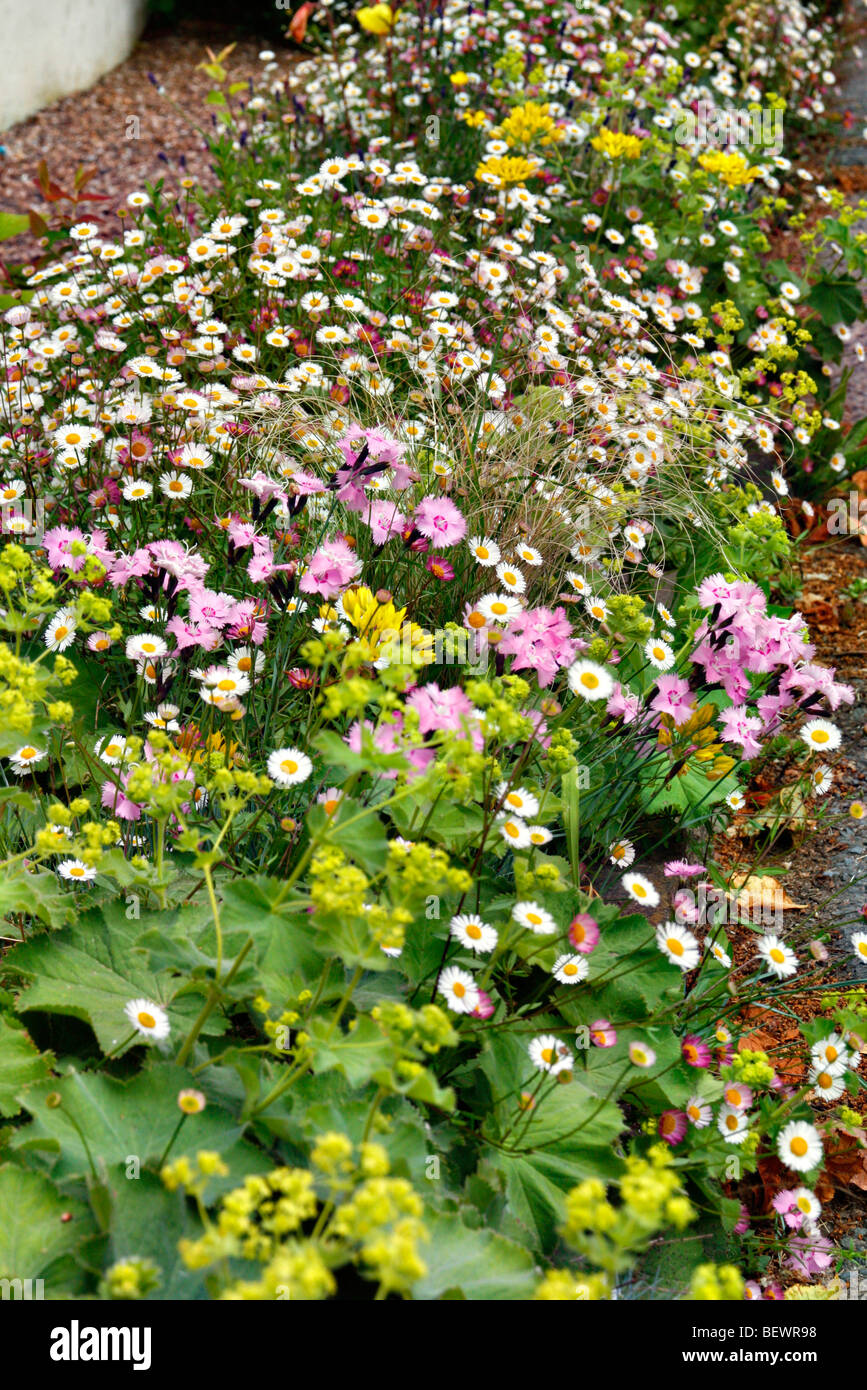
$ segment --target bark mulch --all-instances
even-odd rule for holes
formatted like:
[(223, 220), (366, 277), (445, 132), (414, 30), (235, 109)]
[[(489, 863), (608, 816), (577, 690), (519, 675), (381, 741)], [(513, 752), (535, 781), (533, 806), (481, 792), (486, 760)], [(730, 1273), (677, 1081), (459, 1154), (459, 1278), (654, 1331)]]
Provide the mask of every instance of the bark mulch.
[[(149, 29), (128, 58), (88, 90), (67, 96), (0, 134), (0, 211), (23, 213), (32, 207), (45, 215), (46, 211), (37, 180), (37, 167), (44, 158), (52, 178), (67, 191), (80, 164), (97, 170), (86, 191), (106, 195), (107, 201), (81, 204), (81, 215), (95, 221), (105, 234), (116, 235), (120, 228), (114, 213), (128, 193), (162, 177), (168, 188), (177, 189), (181, 178), (190, 177), (209, 188), (215, 181), (202, 137), (193, 126), (212, 120), (204, 99), (214, 83), (197, 65), (208, 61), (208, 47), (215, 53), (238, 37), (234, 26), (186, 20), (172, 30)], [(273, 39), (241, 37), (227, 61), (235, 81), (261, 73), (260, 51), (271, 49), (282, 60), (300, 50), (274, 45)], [(7, 264), (20, 264), (40, 254), (37, 242), (27, 235), (1, 243), (0, 252)]]

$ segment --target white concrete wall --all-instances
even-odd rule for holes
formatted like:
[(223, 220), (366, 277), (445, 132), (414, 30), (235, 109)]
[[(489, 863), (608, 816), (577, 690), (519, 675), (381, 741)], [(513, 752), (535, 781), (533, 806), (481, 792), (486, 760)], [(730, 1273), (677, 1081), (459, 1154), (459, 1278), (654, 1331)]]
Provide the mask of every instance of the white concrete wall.
[(0, 0), (0, 131), (67, 94), (87, 88), (128, 56), (144, 24), (146, 0)]

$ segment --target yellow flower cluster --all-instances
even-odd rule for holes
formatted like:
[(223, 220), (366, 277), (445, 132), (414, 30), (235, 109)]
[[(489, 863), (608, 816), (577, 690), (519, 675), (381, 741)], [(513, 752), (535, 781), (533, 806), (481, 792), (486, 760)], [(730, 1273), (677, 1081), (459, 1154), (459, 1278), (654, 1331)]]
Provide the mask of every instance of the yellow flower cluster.
[(534, 1294), (534, 1301), (597, 1301), (610, 1299), (612, 1289), (604, 1276), (596, 1274), (587, 1276), (579, 1271), (563, 1270), (549, 1270)]
[(528, 179), (537, 174), (538, 170), (537, 165), (524, 157), (516, 156), (505, 156), (499, 157), (491, 156), (478, 166), (475, 172), (476, 181), (485, 182), (496, 188), (502, 188), (511, 185), (524, 185)]
[(709, 1263), (698, 1266), (693, 1272), (690, 1287), (690, 1297), (696, 1301), (737, 1301), (743, 1298), (744, 1281), (740, 1272), (734, 1265), (717, 1265)]
[[(357, 1264), (378, 1284), (378, 1298), (393, 1292), (404, 1294), (427, 1272), (418, 1248), (429, 1237), (422, 1221), (423, 1201), (407, 1179), (389, 1177), (389, 1159), (381, 1145), (364, 1142), (356, 1149), (344, 1133), (328, 1132), (319, 1136), (311, 1154), (311, 1169), (279, 1167), (266, 1175), (251, 1175), (221, 1200), (215, 1221), (198, 1241), (180, 1241), (179, 1249), (188, 1268), (201, 1269), (239, 1257), (263, 1265), (259, 1279), (231, 1281), (220, 1295), (230, 1301), (282, 1299), (309, 1301), (332, 1297), (338, 1286), (332, 1270), (346, 1264)], [(162, 1177), (169, 1187), (184, 1186), (187, 1191), (200, 1192), (197, 1176), (186, 1158), (165, 1167)], [(301, 1226), (316, 1219), (310, 1237), (301, 1237)], [(319, 1185), (324, 1186), (328, 1198), (318, 1196)]]
[(650, 1148), (647, 1158), (632, 1154), (625, 1160), (626, 1172), (620, 1182), (620, 1203), (616, 1205), (610, 1200), (606, 1186), (600, 1179), (588, 1179), (570, 1191), (566, 1199), (566, 1219), (563, 1236), (598, 1269), (611, 1276), (629, 1267), (653, 1235), (669, 1224), (680, 1231), (695, 1218), (695, 1211), (682, 1189), (666, 1144), (658, 1143)]
[(640, 158), (643, 142), (639, 137), (603, 128), (590, 142), (592, 147), (607, 158), (612, 160), (619, 159), (634, 160)]
[(527, 101), (524, 105), (515, 107), (494, 133), (504, 139), (510, 148), (518, 146), (528, 148), (535, 144), (547, 146), (557, 142), (563, 138), (564, 131), (559, 128), (550, 114), (549, 104)]
[(711, 722), (717, 713), (714, 706), (708, 703), (699, 707), (687, 722), (676, 727), (671, 716), (664, 714), (660, 717), (660, 726), (658, 732), (658, 747), (671, 749), (679, 775), (684, 775), (693, 761), (699, 763), (704, 774), (710, 780), (717, 780), (727, 775), (735, 765), (735, 760), (724, 753), (723, 746), (718, 740), (718, 732)]
[(355, 644), (359, 655), (363, 661), (372, 663), (378, 659), (407, 660), (412, 664), (428, 664), (434, 660), (433, 640), (431, 635), (415, 623), (405, 621), (407, 608), (396, 608), (390, 599), (380, 600), (367, 586), (358, 586), (342, 595), (342, 605), (346, 618), (357, 631), (361, 640)]
[(743, 154), (738, 151), (727, 152), (723, 151), (707, 151), (698, 158), (698, 165), (709, 173), (717, 175), (730, 189), (751, 184), (761, 171), (756, 167), (751, 166)]

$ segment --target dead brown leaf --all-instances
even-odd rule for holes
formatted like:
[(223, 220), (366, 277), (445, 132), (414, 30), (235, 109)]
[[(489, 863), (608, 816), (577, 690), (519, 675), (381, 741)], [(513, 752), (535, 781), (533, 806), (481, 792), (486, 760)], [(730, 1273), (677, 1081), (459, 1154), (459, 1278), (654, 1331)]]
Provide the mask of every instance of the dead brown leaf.
[(737, 874), (732, 877), (732, 887), (740, 890), (737, 895), (737, 907), (746, 911), (765, 908), (772, 908), (782, 910), (804, 910), (809, 905), (793, 902), (777, 879), (769, 875), (755, 875)]

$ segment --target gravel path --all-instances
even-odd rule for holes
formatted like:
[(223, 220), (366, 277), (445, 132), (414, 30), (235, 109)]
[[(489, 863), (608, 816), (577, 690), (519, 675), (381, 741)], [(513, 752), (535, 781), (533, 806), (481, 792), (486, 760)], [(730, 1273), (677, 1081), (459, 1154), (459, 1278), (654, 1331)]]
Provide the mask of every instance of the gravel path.
[[(0, 211), (25, 212), (30, 207), (46, 211), (36, 179), (39, 160), (46, 159), (51, 177), (67, 190), (79, 164), (98, 170), (87, 191), (108, 195), (106, 202), (83, 204), (83, 213), (113, 235), (119, 230), (114, 212), (127, 193), (163, 176), (171, 189), (187, 175), (208, 186), (214, 181), (201, 135), (193, 128), (190, 117), (201, 123), (207, 108), (201, 102), (214, 83), (197, 65), (208, 60), (207, 45), (215, 52), (232, 41), (235, 30), (217, 24), (186, 21), (171, 31), (149, 29), (129, 58), (87, 91), (67, 96), (0, 134)], [(229, 60), (234, 79), (247, 78), (262, 71), (258, 53), (272, 44), (248, 36), (239, 41)], [(36, 254), (36, 243), (28, 236), (2, 243), (3, 259), (16, 264)], [(158, 92), (160, 84), (177, 105)]]
[[(838, 1271), (842, 1287), (837, 1297), (848, 1300), (867, 1301), (867, 1213), (864, 1193), (859, 1192), (843, 1203), (846, 1210), (836, 1215), (845, 1232), (835, 1231), (836, 1242), (848, 1254)], [(867, 60), (852, 53), (841, 66), (838, 103), (852, 114), (851, 133), (842, 138), (834, 159), (839, 166), (867, 166)], [(819, 871), (825, 879), (832, 878), (838, 884), (854, 877), (857, 881), (844, 888), (835, 906), (838, 919), (854, 916), (867, 898), (863, 875), (867, 869), (867, 842), (862, 823), (842, 823), (832, 865)], [(861, 649), (843, 678), (851, 680), (858, 693), (856, 707), (841, 713), (846, 743), (857, 778), (867, 779), (867, 726), (864, 722), (867, 700), (867, 634)], [(858, 325), (843, 355), (843, 367), (853, 369), (846, 411), (852, 424), (867, 414), (867, 366), (858, 362), (854, 349), (859, 342), (867, 350), (867, 323)], [(850, 20), (861, 31), (855, 36), (863, 42), (866, 27), (860, 5), (856, 20), (854, 4), (850, 5)], [(867, 573), (863, 552), (850, 563), (854, 575)], [(867, 632), (861, 604), (858, 626)], [(850, 200), (857, 203), (864, 193), (852, 193)], [(832, 809), (842, 813), (844, 797)], [(856, 968), (856, 973), (863, 978), (867, 971)], [(858, 928), (849, 927), (848, 935)]]

